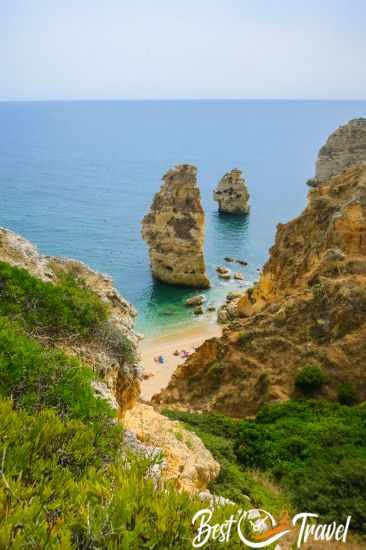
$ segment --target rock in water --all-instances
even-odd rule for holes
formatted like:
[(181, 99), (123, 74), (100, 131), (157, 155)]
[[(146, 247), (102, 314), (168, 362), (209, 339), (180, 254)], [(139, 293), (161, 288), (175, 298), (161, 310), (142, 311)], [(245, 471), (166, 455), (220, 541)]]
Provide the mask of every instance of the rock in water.
[(142, 237), (149, 246), (149, 252), (152, 272), (156, 278), (166, 283), (197, 288), (208, 288), (210, 284), (206, 271), (204, 257), (204, 212), (201, 204), (200, 193), (197, 183), (197, 168), (191, 165), (180, 165), (168, 171), (164, 176), (162, 186), (155, 196), (150, 211), (144, 218), (142, 222)]
[(241, 175), (241, 171), (237, 169), (233, 169), (232, 171), (224, 175), (224, 176), (220, 181), (214, 191), (213, 196), (214, 200), (218, 202), (219, 206), (219, 212), (239, 214), (248, 214), (250, 209), (249, 204), (249, 193), (244, 179)]
[[(358, 402), (366, 401), (366, 167), (357, 157), (356, 163), (323, 181), (309, 191), (307, 208), (296, 219), (277, 226), (276, 239), (258, 282), (239, 299), (227, 302), (218, 312), (219, 322), (226, 324), (221, 337), (208, 340), (177, 368), (168, 386), (153, 398), (153, 402), (163, 408), (177, 408), (190, 411), (211, 411), (240, 418), (256, 414), (265, 402), (281, 401), (298, 397), (296, 382), (297, 373), (307, 365), (316, 365), (324, 371), (327, 381), (314, 397), (337, 399), (343, 384), (354, 384)], [(361, 144), (354, 142), (354, 152), (362, 149)], [(348, 144), (343, 155), (348, 154)]]
[(188, 298), (185, 303), (186, 303), (187, 306), (200, 306), (206, 301), (206, 297), (203, 295), (195, 295), (195, 296)]
[(319, 182), (327, 180), (330, 177), (340, 173), (346, 168), (352, 165), (366, 163), (366, 118), (359, 118), (349, 121), (346, 125), (341, 126), (330, 135), (325, 145), (320, 149), (316, 166), (316, 172), (315, 181)]

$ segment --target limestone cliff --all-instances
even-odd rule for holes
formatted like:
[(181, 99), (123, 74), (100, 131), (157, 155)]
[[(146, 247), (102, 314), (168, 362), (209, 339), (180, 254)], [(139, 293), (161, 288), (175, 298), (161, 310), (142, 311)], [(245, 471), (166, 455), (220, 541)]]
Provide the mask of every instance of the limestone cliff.
[(223, 176), (213, 193), (214, 200), (218, 202), (219, 208), (219, 212), (237, 214), (248, 214), (250, 209), (249, 204), (249, 193), (244, 179), (241, 175), (242, 173), (239, 169), (234, 169)]
[(209, 339), (176, 371), (168, 387), (154, 398), (155, 403), (174, 408), (218, 411), (238, 417), (255, 414), (264, 402), (287, 399), (298, 394), (295, 384), (296, 374), (306, 365), (317, 365), (327, 373), (327, 382), (318, 395), (336, 400), (341, 384), (354, 384), (359, 400), (366, 400), (366, 166), (356, 165), (322, 182), (309, 192), (308, 204), (304, 212), (293, 221), (278, 226), (276, 240), (258, 284), (240, 300), (238, 308), (241, 316), (226, 327), (222, 338)]
[(162, 449), (164, 456), (165, 466), (162, 472), (162, 479), (170, 481), (174, 480), (176, 488), (192, 493), (196, 493), (207, 488), (208, 483), (217, 477), (220, 470), (220, 466), (203, 444), (197, 435), (187, 430), (178, 421), (172, 421), (155, 411), (152, 406), (138, 403), (132, 409), (127, 412), (124, 421), (124, 426), (136, 434), (140, 441), (147, 445)]
[[(94, 392), (100, 397), (108, 400), (112, 407), (117, 410), (125, 428), (132, 432), (126, 432), (125, 447), (129, 448), (131, 437), (134, 442), (132, 450), (136, 447), (148, 457), (152, 451), (162, 453), (164, 460), (156, 473), (159, 480), (175, 480), (178, 488), (191, 492), (197, 492), (206, 488), (208, 483), (219, 474), (220, 467), (198, 437), (188, 432), (176, 422), (171, 421), (153, 410), (151, 406), (143, 405), (138, 402), (140, 395), (140, 380), (142, 376), (142, 369), (136, 355), (136, 362), (121, 361), (113, 352), (113, 342), (122, 335), (135, 347), (140, 339), (133, 328), (136, 311), (115, 289), (111, 278), (95, 271), (79, 261), (41, 255), (33, 244), (15, 233), (6, 229), (0, 228), (0, 260), (25, 269), (34, 276), (46, 282), (57, 283), (64, 272), (72, 273), (98, 294), (102, 301), (108, 305), (110, 314), (102, 333), (86, 341), (80, 338), (52, 340), (52, 344), (69, 354), (78, 356), (82, 361), (102, 377), (93, 383)], [(41, 337), (41, 344), (51, 345)]]
[(156, 278), (166, 283), (198, 288), (209, 288), (209, 281), (206, 271), (204, 257), (204, 225), (205, 219), (196, 178), (197, 170), (193, 165), (180, 165), (164, 174), (162, 186), (155, 196), (150, 211), (144, 218), (142, 222), (142, 236), (148, 245), (152, 272)]
[(323, 181), (336, 174), (348, 167), (360, 163), (366, 163), (366, 118), (355, 119), (340, 127), (330, 135), (325, 145), (320, 149), (316, 166), (316, 172), (315, 181)]
[(61, 272), (70, 272), (83, 280), (85, 284), (93, 290), (110, 309), (110, 315), (105, 326), (106, 336), (87, 342), (81, 340), (65, 341), (59, 340), (56, 345), (71, 354), (77, 355), (103, 377), (105, 381), (97, 384), (96, 391), (116, 403), (121, 414), (134, 404), (140, 392), (140, 379), (142, 375), (142, 369), (137, 360), (130, 364), (124, 360), (122, 364), (112, 351), (109, 340), (119, 334), (125, 335), (132, 345), (136, 346), (138, 337), (134, 331), (133, 326), (136, 313), (134, 309), (116, 290), (110, 277), (94, 271), (84, 263), (74, 260), (41, 255), (33, 244), (10, 230), (0, 228), (0, 260), (25, 269), (34, 276), (45, 281), (57, 283)]

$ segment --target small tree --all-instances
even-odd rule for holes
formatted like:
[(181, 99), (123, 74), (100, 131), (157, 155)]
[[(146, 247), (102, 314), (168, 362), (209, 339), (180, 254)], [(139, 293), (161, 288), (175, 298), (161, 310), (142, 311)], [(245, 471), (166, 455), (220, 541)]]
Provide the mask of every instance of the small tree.
[(323, 369), (319, 365), (315, 364), (308, 364), (299, 371), (296, 376), (295, 383), (296, 387), (300, 390), (305, 394), (312, 394), (320, 390), (327, 381), (327, 376)]
[(339, 388), (338, 395), (338, 399), (339, 403), (345, 405), (350, 405), (348, 406), (354, 405), (357, 401), (357, 395), (356, 391), (352, 385), (348, 383), (344, 383), (346, 384), (342, 384)]

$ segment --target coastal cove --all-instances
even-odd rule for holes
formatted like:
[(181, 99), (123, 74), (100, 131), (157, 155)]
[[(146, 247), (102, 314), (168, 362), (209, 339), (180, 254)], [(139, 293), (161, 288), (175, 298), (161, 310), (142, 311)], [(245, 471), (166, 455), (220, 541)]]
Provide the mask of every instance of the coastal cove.
[[(276, 224), (297, 216), (304, 206), (307, 189), (305, 181), (314, 175), (314, 159), (321, 144), (334, 128), (352, 118), (366, 114), (366, 102), (332, 101), (169, 101), (69, 102), (0, 103), (0, 149), (1, 153), (0, 172), (3, 200), (0, 224), (22, 234), (36, 244), (43, 253), (78, 258), (99, 271), (110, 274), (119, 290), (138, 309), (137, 330), (150, 335), (196, 324), (213, 323), (215, 313), (197, 319), (183, 303), (192, 291), (155, 282), (151, 277), (146, 246), (140, 235), (140, 223), (161, 183), (161, 176), (173, 165), (190, 162), (198, 167), (198, 177), (206, 219), (206, 261), (212, 288), (206, 292), (209, 303), (220, 304), (228, 292), (242, 286), (237, 283), (222, 281), (216, 276), (215, 267), (222, 264), (225, 256), (233, 256), (248, 261), (248, 266), (241, 269), (244, 276), (243, 288), (253, 284), (273, 242)], [(211, 192), (226, 172), (237, 167), (243, 171), (250, 193), (251, 213), (245, 217), (219, 215)]]

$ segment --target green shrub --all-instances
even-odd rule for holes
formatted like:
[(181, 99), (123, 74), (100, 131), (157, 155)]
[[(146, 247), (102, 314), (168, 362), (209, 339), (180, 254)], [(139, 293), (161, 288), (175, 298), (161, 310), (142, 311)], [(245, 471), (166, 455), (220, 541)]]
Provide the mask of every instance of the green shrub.
[(78, 359), (66, 355), (62, 351), (44, 348), (39, 343), (25, 335), (20, 328), (15, 327), (9, 320), (0, 317), (0, 397), (12, 397), (15, 407), (22, 407), (35, 413), (45, 407), (54, 408), (60, 415), (85, 420), (102, 419), (106, 420), (112, 416), (112, 412), (106, 402), (95, 398), (91, 386), (91, 382), (94, 375), (90, 369), (82, 365)]
[[(219, 477), (212, 485), (213, 490), (239, 500), (246, 493), (255, 504), (275, 512), (292, 506), (299, 511), (306, 510), (320, 514), (323, 522), (344, 521), (347, 515), (352, 515), (353, 529), (366, 534), (366, 502), (364, 497), (366, 490), (366, 406), (344, 406), (337, 403), (318, 400), (301, 400), (269, 405), (262, 408), (255, 420), (237, 420), (227, 419), (223, 416), (174, 412), (169, 413), (170, 418), (178, 418), (198, 434), (223, 467)], [(281, 491), (277, 491), (278, 483)]]
[(345, 383), (340, 386), (338, 393), (338, 402), (344, 405), (353, 405), (357, 403), (358, 399), (357, 393), (354, 387), (350, 384)]
[(67, 336), (74, 335), (84, 337), (91, 336), (108, 316), (108, 310), (97, 295), (85, 285), (83, 281), (70, 274), (62, 275), (59, 283), (44, 282), (34, 277), (24, 269), (13, 267), (4, 262), (0, 262), (0, 314), (20, 323), (31, 333), (35, 335), (44, 335), (58, 339)]
[(295, 386), (305, 394), (312, 394), (321, 389), (323, 385), (327, 382), (327, 378), (326, 374), (320, 366), (316, 364), (309, 364), (302, 368), (297, 374), (295, 380)]
[(137, 359), (136, 348), (133, 342), (117, 328), (109, 322), (103, 322), (99, 328), (96, 334), (97, 339), (108, 349), (110, 353), (114, 355), (118, 361), (122, 363), (126, 361), (131, 364), (135, 363)]
[[(63, 422), (53, 411), (45, 410), (36, 415), (14, 410), (10, 401), (0, 401), (0, 457), (2, 464), (2, 477), (0, 483), (0, 548), (14, 549), (25, 548), (49, 549), (63, 548), (68, 550), (105, 549), (127, 548), (133, 550), (174, 548), (184, 550), (191, 546), (194, 533), (191, 523), (193, 515), (202, 507), (202, 503), (168, 485), (162, 490), (156, 489), (151, 480), (146, 478), (146, 471), (151, 462), (131, 456), (126, 457), (120, 452), (115, 454), (112, 461), (100, 455), (100, 444), (92, 425), (88, 426), (77, 420)], [(216, 510), (214, 521), (221, 522), (234, 511), (228, 509)], [(230, 550), (238, 547), (235, 537), (225, 545)], [(206, 547), (212, 550), (221, 548), (222, 544), (214, 541)]]

